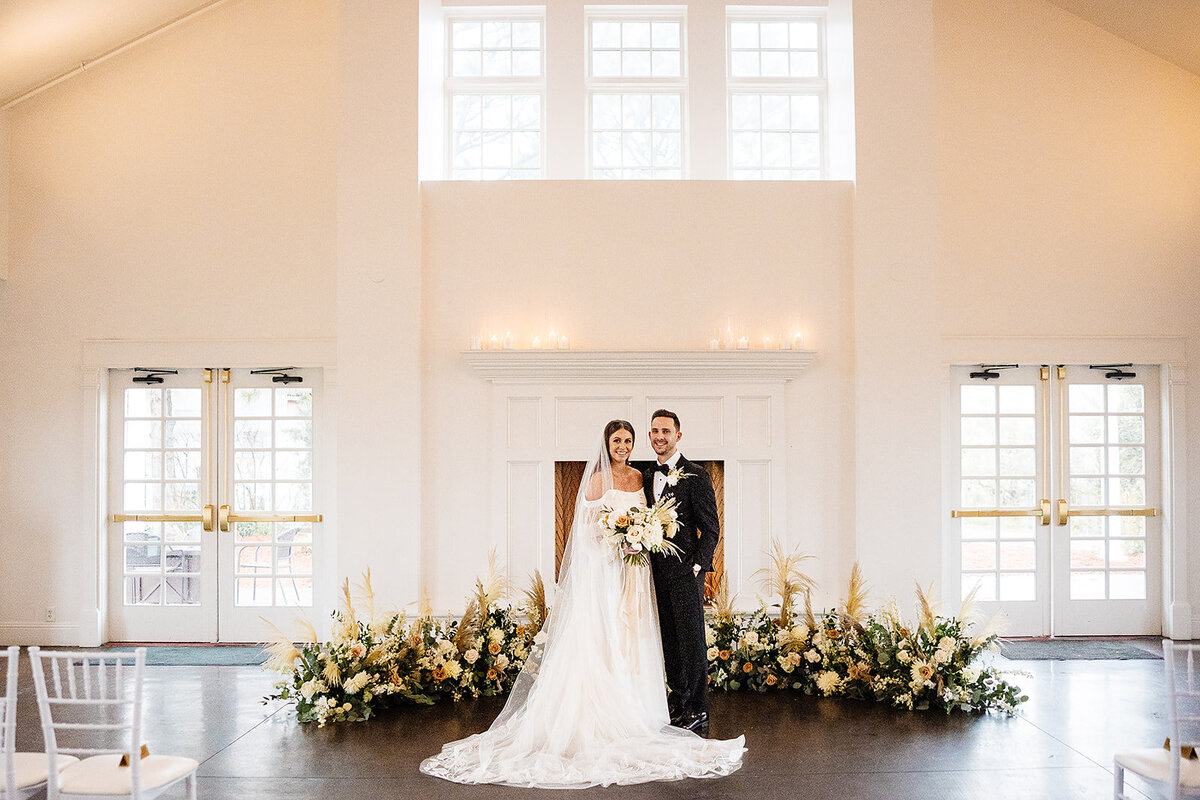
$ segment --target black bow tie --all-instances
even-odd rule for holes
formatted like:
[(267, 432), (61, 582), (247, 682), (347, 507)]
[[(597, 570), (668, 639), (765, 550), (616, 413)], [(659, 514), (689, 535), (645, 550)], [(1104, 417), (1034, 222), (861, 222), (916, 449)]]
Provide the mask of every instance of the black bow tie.
[(661, 473), (665, 475), (668, 474), (671, 468), (670, 468), (669, 464), (658, 464), (654, 467), (654, 471)]

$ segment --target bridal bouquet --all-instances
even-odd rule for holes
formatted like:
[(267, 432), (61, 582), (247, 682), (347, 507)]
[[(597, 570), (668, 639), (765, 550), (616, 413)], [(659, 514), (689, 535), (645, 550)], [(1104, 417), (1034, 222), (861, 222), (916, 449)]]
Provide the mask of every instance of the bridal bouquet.
[(607, 506), (602, 509), (599, 523), (607, 538), (618, 550), (627, 563), (637, 566), (649, 566), (649, 553), (664, 554), (679, 554), (683, 551), (670, 540), (679, 530), (675, 499), (668, 497), (648, 508), (634, 506), (622, 512), (617, 512)]

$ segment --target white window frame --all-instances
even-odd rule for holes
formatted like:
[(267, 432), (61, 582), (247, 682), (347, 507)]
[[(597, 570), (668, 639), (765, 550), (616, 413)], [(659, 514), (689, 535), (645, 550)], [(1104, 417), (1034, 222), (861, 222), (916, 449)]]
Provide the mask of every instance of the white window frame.
[[(547, 180), (547, 148), (548, 142), (547, 119), (547, 29), (546, 8), (542, 6), (494, 6), (462, 7), (448, 6), (443, 9), (444, 17), (443, 80), (443, 179), (448, 180), (470, 180), (454, 178), (454, 142), (453, 97), (457, 94), (535, 94), (539, 97), (540, 115), (539, 131), (540, 145), (538, 175), (534, 180)], [(540, 64), (538, 76), (487, 76), (471, 77), (453, 76), (453, 27), (455, 23), (499, 21), (514, 22), (535, 20), (540, 23)]]
[[(788, 180), (829, 180), (829, 133), (828, 16), (828, 8), (807, 6), (731, 6), (726, 7), (725, 31), (726, 121), (726, 177), (734, 181), (733, 118), (733, 95), (738, 94), (805, 94), (819, 96), (819, 144), (820, 152), (819, 175), (812, 179), (792, 178)], [(734, 77), (733, 69), (732, 25), (738, 22), (816, 22), (818, 31), (817, 59), (818, 73), (817, 77)]]
[[(648, 5), (642, 6), (584, 6), (584, 58), (585, 66), (584, 97), (586, 121), (584, 147), (584, 178), (590, 180), (609, 180), (595, 178), (593, 159), (594, 140), (593, 97), (597, 94), (679, 94), (680, 101), (680, 181), (690, 178), (689, 117), (689, 89), (688, 8), (684, 5)], [(598, 77), (593, 75), (592, 40), (593, 22), (618, 22), (637, 21), (660, 22), (677, 22), (680, 26), (680, 74), (679, 78), (647, 77)]]

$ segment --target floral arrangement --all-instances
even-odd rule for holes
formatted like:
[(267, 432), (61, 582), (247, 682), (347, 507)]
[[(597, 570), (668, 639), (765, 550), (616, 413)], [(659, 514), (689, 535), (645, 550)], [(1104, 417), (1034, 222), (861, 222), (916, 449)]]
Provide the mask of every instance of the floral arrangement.
[(678, 554), (683, 551), (670, 540), (679, 531), (675, 498), (665, 498), (648, 508), (636, 505), (620, 513), (607, 506), (602, 507), (598, 522), (609, 542), (617, 548), (626, 562), (635, 566), (649, 567), (648, 553)]
[[(856, 564), (852, 571), (846, 598), (836, 608), (815, 614), (810, 603), (815, 583), (799, 569), (808, 556), (785, 552), (776, 543), (769, 554), (773, 567), (759, 572), (763, 587), (780, 601), (748, 613), (735, 612), (724, 580), (706, 624), (710, 685), (715, 690), (763, 692), (785, 690), (886, 703), (900, 709), (1011, 713), (1028, 698), (995, 667), (978, 663), (985, 652), (996, 651), (1002, 617), (980, 624), (974, 615), (973, 592), (954, 616), (939, 616), (930, 588), (917, 587), (917, 621), (906, 624), (894, 599), (875, 612), (866, 611), (866, 585)], [(486, 576), (478, 581), (462, 618), (441, 621), (433, 616), (427, 600), (413, 621), (396, 612), (376, 614), (369, 570), (359, 588), (357, 608), (348, 581), (343, 586), (341, 607), (334, 613), (331, 639), (321, 644), (311, 623), (303, 620), (304, 638), (298, 646), (277, 628), (264, 667), (282, 673), (267, 700), (294, 701), (299, 721), (325, 723), (364, 720), (393, 703), (431, 704), (439, 698), (458, 699), (507, 693), (532, 650), (545, 641), (541, 630), (548, 613), (543, 580), (536, 572), (519, 605), (504, 600), (508, 588), (491, 558)]]

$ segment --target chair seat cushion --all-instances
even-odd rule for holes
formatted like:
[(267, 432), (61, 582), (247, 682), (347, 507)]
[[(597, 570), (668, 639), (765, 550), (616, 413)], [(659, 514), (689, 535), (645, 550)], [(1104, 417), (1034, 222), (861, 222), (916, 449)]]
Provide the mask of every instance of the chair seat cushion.
[[(1170, 780), (1170, 759), (1178, 756), (1162, 748), (1146, 748), (1117, 754), (1114, 757), (1115, 762), (1126, 769), (1153, 780), (1165, 782)], [(1180, 777), (1181, 785), (1187, 787), (1200, 786), (1200, 760), (1183, 759), (1181, 764)]]
[[(27, 788), (36, 786), (46, 781), (48, 770), (48, 756), (40, 751), (35, 753), (14, 753), (14, 759), (15, 783), (18, 788)], [(78, 758), (59, 754), (57, 764), (60, 771), (77, 762)], [(4, 794), (4, 786), (0, 781), (0, 794)]]
[[(131, 767), (120, 767), (121, 756), (116, 754), (89, 757), (61, 771), (60, 794), (127, 795), (131, 793)], [(196, 760), (184, 757), (164, 755), (150, 755), (140, 761), (140, 784), (143, 789), (152, 789), (165, 786), (195, 771), (199, 765)]]

